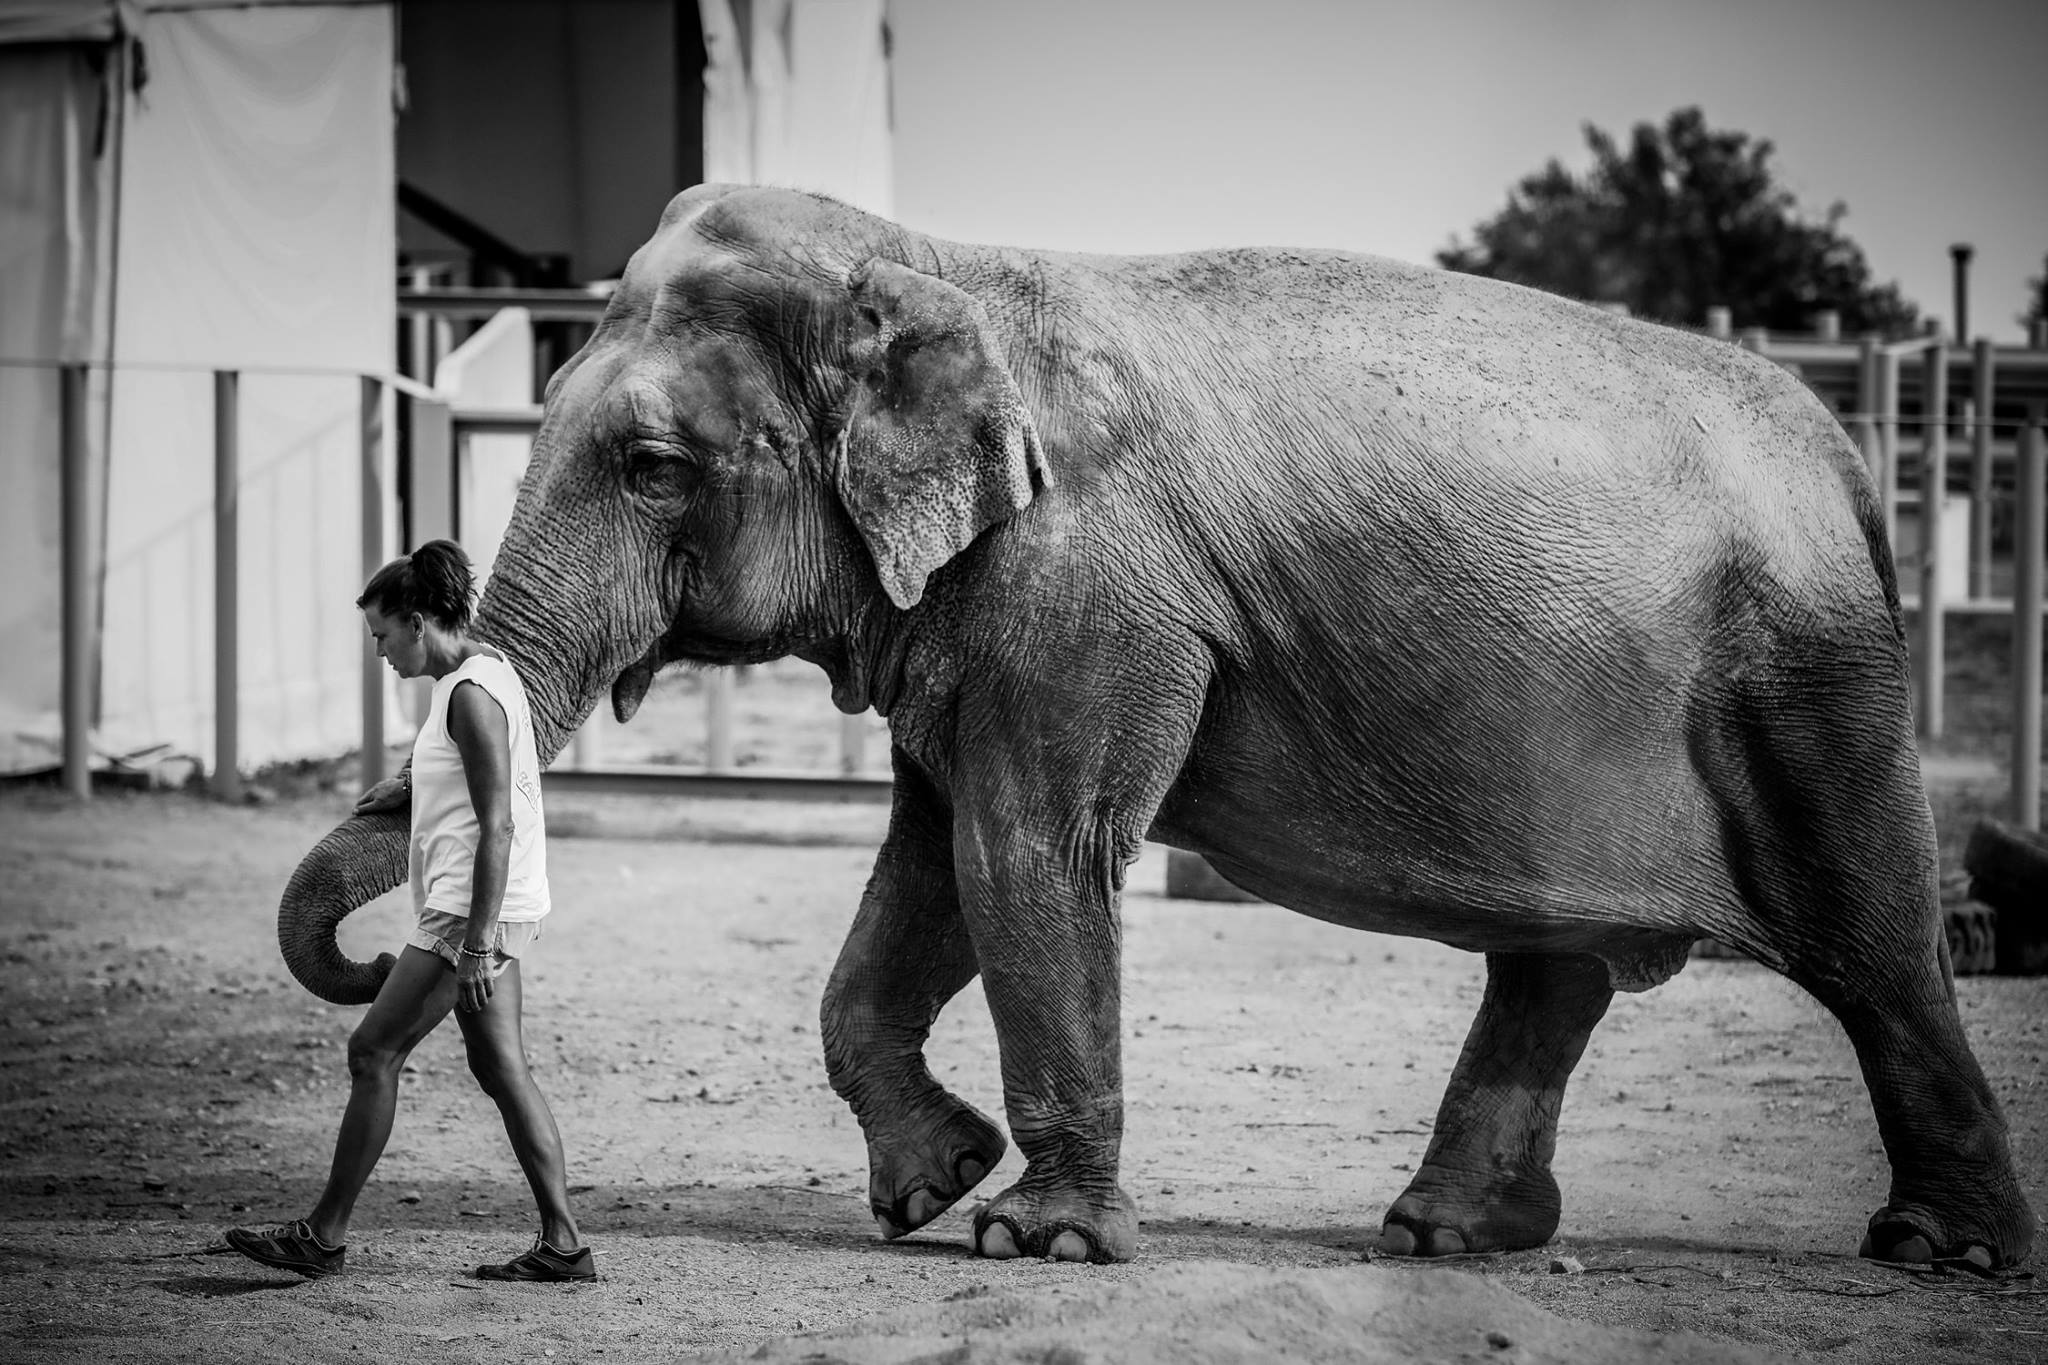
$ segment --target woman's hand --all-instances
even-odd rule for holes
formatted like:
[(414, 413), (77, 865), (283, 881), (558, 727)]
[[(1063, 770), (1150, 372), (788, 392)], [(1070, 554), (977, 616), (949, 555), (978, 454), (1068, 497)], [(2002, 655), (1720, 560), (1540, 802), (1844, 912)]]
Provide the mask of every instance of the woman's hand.
[(481, 1011), (488, 1003), (494, 991), (489, 958), (473, 956), (467, 953), (458, 953), (456, 972), (458, 988), (458, 1008), (466, 1014)]
[(353, 807), (355, 813), (370, 813), (404, 808), (410, 801), (410, 783), (402, 774), (378, 782), (363, 793)]

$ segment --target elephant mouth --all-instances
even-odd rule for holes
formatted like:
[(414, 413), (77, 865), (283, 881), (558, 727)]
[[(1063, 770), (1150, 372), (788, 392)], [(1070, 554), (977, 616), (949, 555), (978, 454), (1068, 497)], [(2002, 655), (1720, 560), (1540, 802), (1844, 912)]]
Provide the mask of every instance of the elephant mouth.
[(615, 718), (621, 724), (629, 722), (637, 711), (650, 688), (656, 673), (664, 662), (661, 651), (661, 642), (657, 639), (641, 657), (629, 665), (615, 680), (612, 687), (612, 705)]

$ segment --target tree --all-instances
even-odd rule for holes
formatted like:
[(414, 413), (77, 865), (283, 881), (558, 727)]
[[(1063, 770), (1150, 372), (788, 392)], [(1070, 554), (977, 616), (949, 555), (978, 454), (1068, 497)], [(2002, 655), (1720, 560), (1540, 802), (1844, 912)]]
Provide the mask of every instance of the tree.
[(1638, 123), (1626, 148), (1589, 123), (1583, 130), (1595, 162), (1587, 175), (1575, 176), (1555, 159), (1511, 189), (1505, 209), (1475, 227), (1472, 245), (1454, 238), (1436, 257), (1445, 268), (1517, 282), (1592, 301), (1622, 303), (1634, 314), (1676, 324), (1703, 325), (1710, 306), (1727, 306), (1735, 326), (1805, 331), (1820, 310), (1836, 310), (1845, 333), (1903, 334), (1916, 329), (1918, 309), (1892, 283), (1876, 284), (1861, 248), (1840, 230), (1847, 208), (1837, 201), (1818, 221), (1802, 214), (1793, 195), (1775, 181), (1770, 141), (1708, 127), (1698, 107), (1671, 113), (1662, 128)]
[(2048, 257), (2044, 257), (2043, 272), (2040, 276), (2029, 277), (2027, 282), (2028, 294), (2027, 309), (2016, 319), (2030, 335), (2034, 324), (2048, 319)]

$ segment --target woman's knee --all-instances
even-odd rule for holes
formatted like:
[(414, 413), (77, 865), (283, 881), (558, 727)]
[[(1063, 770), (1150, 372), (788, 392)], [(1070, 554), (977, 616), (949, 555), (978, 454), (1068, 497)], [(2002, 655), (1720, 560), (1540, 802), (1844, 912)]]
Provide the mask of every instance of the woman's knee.
[(389, 1040), (367, 1032), (360, 1028), (350, 1036), (347, 1051), (348, 1070), (352, 1080), (395, 1078), (409, 1055), (410, 1048), (395, 1045)]

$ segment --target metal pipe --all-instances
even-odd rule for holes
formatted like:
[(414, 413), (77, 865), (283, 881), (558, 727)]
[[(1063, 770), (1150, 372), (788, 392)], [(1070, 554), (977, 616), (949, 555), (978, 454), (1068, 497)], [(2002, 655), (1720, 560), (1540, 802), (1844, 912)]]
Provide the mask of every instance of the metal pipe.
[(842, 774), (849, 777), (860, 775), (865, 765), (865, 744), (866, 736), (865, 713), (849, 715), (841, 713), (839, 718), (840, 740), (840, 766)]
[(719, 667), (705, 671), (706, 719), (706, 770), (712, 773), (728, 773), (734, 766), (732, 723), (734, 677), (731, 668)]
[(1969, 338), (1968, 293), (1968, 273), (1974, 249), (1969, 243), (1956, 243), (1949, 247), (1952, 263), (1955, 338), (1958, 343), (1964, 342)]
[(2031, 403), (2019, 445), (2016, 518), (2013, 679), (2015, 710), (2013, 733), (2011, 809), (2012, 822), (2026, 829), (2038, 828), (2041, 821), (2041, 777), (2043, 650), (2044, 523), (2048, 523), (2048, 471), (2044, 471), (2043, 423), (2048, 420), (2048, 404)]
[(1866, 335), (1859, 342), (1856, 429), (1855, 437), (1868, 469), (1874, 474), (1879, 468), (1882, 457), (1876, 414), (1880, 379), (1877, 337)]
[[(365, 376), (360, 383), (360, 547), (364, 583), (385, 563), (383, 460), (383, 385), (376, 377)], [(373, 639), (363, 631), (361, 670), (361, 723), (360, 780), (365, 789), (386, 777), (384, 725), (384, 670)]]
[(1930, 346), (1925, 355), (1922, 422), (1924, 442), (1920, 474), (1920, 647), (1919, 651), (1920, 695), (1919, 734), (1936, 740), (1943, 735), (1945, 707), (1945, 585), (1943, 581), (1944, 517), (1947, 475), (1947, 350), (1943, 345)]
[(1897, 551), (1898, 453), (1898, 406), (1900, 362), (1897, 352), (1887, 345), (1880, 351), (1878, 375), (1879, 379), (1878, 424), (1882, 467), (1879, 477), (1879, 491), (1887, 542), (1896, 560)]
[(93, 654), (88, 536), (90, 443), (87, 430), (87, 366), (67, 363), (60, 368), (60, 520), (62, 765), (64, 789), (80, 799), (90, 798), (91, 663)]
[(1978, 338), (1972, 345), (1973, 396), (1970, 435), (1972, 453), (1970, 594), (1973, 599), (1991, 595), (1990, 572), (1992, 555), (1993, 431), (1996, 359), (1993, 346), (1987, 338)]
[[(406, 503), (409, 550), (436, 539), (456, 539), (458, 534), (455, 489), (457, 433), (453, 427), (450, 406), (436, 397), (412, 400), (410, 457)], [(418, 678), (407, 684), (411, 719), (422, 722), (430, 712), (432, 679)]]
[(230, 802), (242, 798), (238, 748), (238, 524), (239, 470), (238, 373), (229, 369), (214, 371), (215, 462), (214, 515), (214, 619), (215, 623), (214, 766), (210, 786), (215, 797)]

